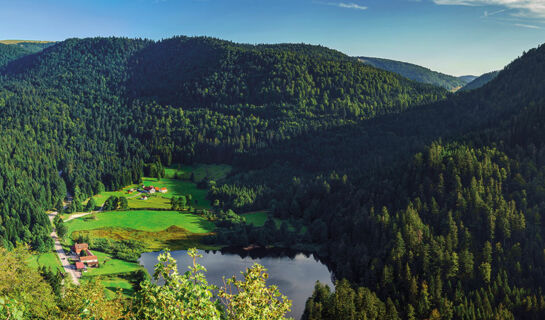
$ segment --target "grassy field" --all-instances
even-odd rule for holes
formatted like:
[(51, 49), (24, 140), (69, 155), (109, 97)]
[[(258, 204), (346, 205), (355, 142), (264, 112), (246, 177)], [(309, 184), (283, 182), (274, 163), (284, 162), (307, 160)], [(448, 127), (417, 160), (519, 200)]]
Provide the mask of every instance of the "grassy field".
[[(150, 186), (150, 185), (161, 188), (165, 186), (168, 190), (168, 192), (159, 196), (169, 199), (174, 196), (178, 196), (191, 194), (193, 198), (193, 206), (196, 208), (201, 208), (210, 209), (210, 201), (205, 198), (209, 190), (203, 189), (198, 189), (195, 183), (188, 181), (173, 179), (164, 178), (159, 181), (157, 179), (149, 178), (144, 178), (142, 183), (146, 186)], [(144, 202), (146, 201), (138, 200)], [(130, 207), (130, 201), (129, 204)]]
[[(130, 297), (135, 291), (130, 281), (126, 279), (114, 275), (108, 276), (100, 276), (100, 282), (105, 288), (105, 293), (107, 298), (111, 299), (115, 298), (118, 290), (121, 290), (122, 294), (126, 297)], [(80, 279), (80, 283), (84, 283), (94, 278), (90, 276), (85, 276)]]
[[(112, 196), (125, 196), (128, 200), (129, 208), (137, 210), (101, 212), (66, 222), (69, 237), (63, 244), (68, 247), (80, 235), (92, 238), (107, 238), (115, 240), (136, 240), (143, 244), (149, 252), (166, 249), (178, 250), (196, 247), (203, 249), (219, 249), (218, 247), (202, 245), (201, 241), (202, 237), (214, 231), (215, 224), (199, 216), (175, 211), (159, 211), (153, 209), (171, 209), (170, 199), (175, 196), (179, 196), (191, 194), (193, 199), (192, 206), (198, 209), (211, 209), (210, 201), (206, 199), (208, 190), (196, 188), (196, 183), (189, 180), (192, 172), (196, 181), (200, 181), (207, 176), (215, 180), (220, 180), (229, 174), (231, 167), (227, 165), (195, 165), (193, 166), (174, 166), (165, 170), (166, 177), (159, 179), (146, 177), (142, 179), (144, 186), (167, 187), (168, 193), (156, 193), (148, 196), (148, 200), (141, 200), (142, 195), (137, 192), (129, 193), (129, 189), (139, 189), (141, 185), (130, 185), (116, 191), (103, 192), (97, 195), (93, 196), (98, 206), (102, 206), (106, 199)], [(133, 271), (142, 267), (137, 264), (113, 258), (107, 254), (93, 250), (99, 259), (101, 266), (95, 269), (90, 267), (84, 274), (82, 281), (96, 276), (100, 276), (109, 297), (113, 297), (117, 289), (122, 289), (123, 293), (129, 295), (134, 291), (130, 282), (116, 275)]]
[(90, 238), (106, 238), (116, 240), (135, 240), (142, 244), (146, 249), (146, 251), (158, 251), (167, 248), (173, 250), (185, 250), (189, 248), (196, 247), (201, 249), (212, 250), (220, 249), (216, 246), (208, 246), (201, 243), (203, 234), (192, 233), (183, 228), (175, 226), (171, 226), (165, 230), (154, 232), (115, 227), (80, 231), (75, 231), (72, 235), (73, 238), (77, 238), (80, 236), (87, 236)]
[(165, 169), (165, 174), (167, 178), (176, 178), (176, 176), (183, 178), (181, 179), (189, 180), (192, 172), (193, 173), (195, 183), (200, 181), (207, 176), (211, 179), (216, 181), (225, 178), (229, 174), (233, 167), (223, 164), (215, 165), (217, 164), (198, 164), (189, 166), (187, 165), (174, 165), (170, 167)]
[[(189, 180), (192, 172), (197, 182), (207, 176), (215, 180), (223, 179), (233, 169), (228, 165), (210, 165), (200, 164), (198, 165), (189, 166), (183, 165), (173, 166), (165, 169), (165, 177), (159, 180), (155, 178), (144, 177), (142, 184), (146, 186), (152, 186), (161, 188), (166, 187), (169, 192), (149, 195), (148, 200), (142, 200), (142, 195), (137, 192), (129, 193), (130, 189), (137, 189), (142, 186), (134, 184), (115, 191), (106, 191), (93, 196), (97, 206), (102, 206), (107, 199), (112, 196), (120, 197), (123, 196), (128, 199), (129, 208), (138, 209), (167, 209), (171, 208), (170, 199), (175, 196), (187, 195), (191, 194), (193, 198), (193, 207), (200, 209), (210, 209), (211, 205), (209, 200), (206, 197), (208, 190), (202, 189), (198, 189), (195, 183)], [(86, 204), (89, 198), (82, 203)]]
[(66, 224), (68, 228), (68, 235), (75, 231), (89, 230), (107, 227), (118, 227), (146, 231), (161, 231), (171, 226), (175, 226), (183, 228), (193, 233), (208, 233), (213, 231), (215, 227), (213, 223), (199, 216), (175, 211), (162, 211), (137, 210), (133, 211), (118, 211), (102, 212), (95, 214), (96, 219), (90, 219), (80, 218), (69, 221)]
[(264, 225), (268, 217), (268, 211), (258, 211), (254, 212), (251, 212), (240, 215), (245, 218), (247, 223), (254, 225), (252, 226), (260, 227)]
[[(206, 199), (207, 189), (197, 189), (196, 184), (189, 181), (167, 178), (162, 178), (160, 181), (155, 178), (146, 178), (143, 178), (143, 185), (148, 186), (152, 186), (161, 188), (166, 186), (168, 193), (155, 193), (149, 196), (149, 200), (141, 200), (142, 194), (134, 193), (129, 193), (129, 189), (138, 189), (139, 185), (129, 185), (120, 190), (104, 192), (94, 196), (97, 206), (102, 206), (107, 199), (112, 196), (120, 197), (125, 196), (128, 200), (129, 208), (145, 208), (168, 209), (171, 207), (170, 200), (173, 196), (179, 196), (191, 194), (193, 198), (193, 207), (200, 209), (210, 209), (210, 201)], [(88, 201), (87, 199), (84, 204)]]
[(45, 253), (32, 255), (28, 263), (31, 267), (36, 268), (43, 266), (47, 267), (53, 270), (61, 267), (61, 265), (57, 255), (55, 252), (47, 252), (49, 253)]
[[(266, 211), (258, 211), (241, 214), (246, 220), (246, 222), (254, 226), (259, 227), (263, 226), (265, 223), (269, 215), (269, 211), (264, 210)], [(281, 224), (282, 224), (283, 220), (276, 218), (272, 218), (275, 223), (277, 228), (280, 228)], [(294, 227), (290, 224), (288, 224), (289, 230), (293, 231)], [(302, 233), (306, 232), (307, 228), (303, 227), (301, 230)]]
[[(106, 200), (107, 199), (112, 196), (114, 196), (119, 197), (124, 196), (128, 198), (137, 194), (129, 194), (128, 191), (132, 188), (136, 188), (139, 186), (135, 185), (129, 185), (120, 190), (114, 191), (106, 191), (92, 197), (95, 199), (97, 206), (102, 206)], [(83, 203), (86, 204), (89, 199), (88, 199)], [(132, 198), (128, 200), (130, 201)]]
[(121, 289), (122, 294), (127, 297), (129, 297), (133, 295), (135, 291), (132, 284), (127, 280), (122, 278), (116, 277), (108, 277), (108, 278), (100, 280), (104, 286), (106, 290), (106, 295), (110, 300), (116, 296), (118, 290)]
[(96, 219), (90, 219), (89, 216), (72, 220), (67, 222), (68, 234), (74, 239), (81, 235), (93, 238), (107, 238), (115, 240), (136, 240), (140, 242), (150, 251), (160, 250), (167, 248), (174, 250), (186, 249), (192, 247), (199, 247), (205, 249), (218, 249), (214, 247), (203, 246), (200, 242), (202, 236), (208, 234), (214, 230), (215, 224), (199, 216), (175, 211), (164, 211), (136, 210), (134, 211), (121, 211), (103, 212), (95, 214)]
[[(192, 247), (199, 247), (205, 249), (219, 249), (215, 247), (203, 246), (200, 242), (203, 235), (211, 232), (216, 227), (213, 223), (198, 216), (174, 211), (164, 211), (136, 210), (134, 211), (117, 211), (96, 213), (94, 219), (83, 217), (66, 222), (68, 233), (72, 238), (76, 238), (80, 235), (85, 235), (97, 238), (108, 238), (116, 240), (137, 240), (143, 244), (147, 250), (154, 251), (169, 248), (173, 250), (186, 249)], [(103, 281), (109, 297), (113, 297), (117, 290), (121, 289), (126, 296), (133, 293), (131, 284), (126, 280), (112, 275), (131, 272), (143, 268), (137, 263), (112, 258), (109, 254), (90, 249), (99, 258), (100, 268), (90, 268), (84, 274), (82, 279), (98, 276), (107, 276)]]
[[(268, 218), (269, 214), (269, 211), (263, 210), (265, 211), (258, 211), (241, 214), (246, 220), (246, 222), (253, 225), (254, 226), (259, 227), (263, 226)], [(280, 228), (281, 224), (282, 224), (283, 220), (276, 218), (272, 218), (275, 223), (277, 228)], [(290, 228), (291, 230), (291, 225)]]
[(89, 277), (103, 275), (119, 274), (124, 273), (135, 271), (142, 268), (139, 264), (118, 259), (113, 258), (108, 254), (102, 252), (96, 251), (91, 251), (98, 257), (100, 267), (96, 268), (88, 268), (86, 272), (84, 272), (83, 277)]

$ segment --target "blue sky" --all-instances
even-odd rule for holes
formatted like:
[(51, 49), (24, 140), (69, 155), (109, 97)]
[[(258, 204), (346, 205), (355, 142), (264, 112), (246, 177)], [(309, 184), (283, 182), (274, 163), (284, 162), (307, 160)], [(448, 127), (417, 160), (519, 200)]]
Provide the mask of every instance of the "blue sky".
[(207, 35), (238, 42), (255, 43), (302, 42), (327, 46), (351, 55), (383, 57), (410, 62), (452, 75), (479, 74), (501, 68), (527, 50), (545, 42), (545, 0), (55, 0), (0, 0), (0, 39), (21, 39), (62, 40), (70, 37), (119, 36), (159, 39), (177, 35)]

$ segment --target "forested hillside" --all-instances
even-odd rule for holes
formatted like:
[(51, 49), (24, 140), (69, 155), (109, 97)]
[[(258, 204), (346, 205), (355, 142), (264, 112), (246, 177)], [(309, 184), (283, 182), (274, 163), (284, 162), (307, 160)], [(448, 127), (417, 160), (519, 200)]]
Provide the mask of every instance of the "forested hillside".
[(180, 37), (157, 42), (116, 38), (70, 39), (48, 48), (39, 53), (25, 56), (9, 63), (1, 69), (0, 122), (5, 132), (2, 152), (2, 177), (5, 185), (0, 203), (2, 214), (0, 238), (7, 247), (20, 241), (31, 242), (36, 249), (46, 250), (50, 244), (47, 236), (49, 227), (44, 210), (57, 207), (67, 190), (77, 198), (95, 194), (105, 189), (113, 190), (140, 180), (145, 162), (168, 165), (174, 162), (212, 161), (232, 162), (235, 154), (261, 148), (320, 128), (340, 126), (357, 120), (404, 110), (411, 106), (427, 103), (446, 97), (444, 91), (361, 65), (332, 50), (300, 45), (257, 46), (241, 45), (209, 38)]
[(27, 54), (29, 53), (23, 48), (17, 47), (17, 46), (2, 44), (0, 42), (0, 67), (1, 67), (12, 61), (17, 59)]
[(10, 62), (26, 55), (38, 52), (54, 44), (50, 42), (43, 43), (10, 41), (0, 41), (0, 68)]
[(531, 50), (505, 68), (485, 87), (453, 95), (438, 87), (419, 83), (363, 64), (336, 51), (318, 46), (296, 45), (245, 45), (209, 38), (176, 37), (158, 42), (117, 38), (69, 39), (37, 53), (12, 60), (0, 68), (0, 123), (5, 133), (0, 140), (0, 244), (9, 249), (19, 242), (29, 242), (35, 250), (46, 251), (51, 247), (45, 210), (59, 207), (67, 191), (76, 199), (139, 182), (147, 165), (164, 166), (175, 163), (218, 162), (234, 165), (233, 172), (220, 184), (209, 181), (209, 197), (219, 209), (240, 212), (269, 209), (275, 217), (289, 221), (294, 230), (276, 227), (271, 219), (262, 229), (234, 221), (220, 225), (209, 241), (245, 246), (255, 243), (312, 250), (329, 264), (339, 281), (335, 292), (319, 285), (307, 304), (305, 319), (539, 319), (545, 317), (545, 297), (542, 293), (545, 271), (542, 211), (545, 198), (542, 179), (545, 174), (544, 116), (545, 46)]
[(407, 78), (418, 82), (430, 84), (444, 88), (448, 90), (453, 91), (465, 85), (469, 82), (463, 77), (456, 77), (433, 71), (427, 68), (404, 62), (380, 58), (364, 57), (357, 57), (358, 60), (365, 64), (381, 69), (399, 74)]
[(27, 52), (31, 53), (35, 53), (40, 51), (46, 48), (54, 45), (56, 43), (53, 41), (46, 41), (26, 40), (0, 40), (0, 44), (4, 44), (13, 46), (25, 49)]
[(486, 73), (482, 75), (465, 85), (464, 87), (459, 90), (461, 91), (466, 91), (473, 90), (479, 88), (483, 86), (495, 78), (499, 73), (499, 71), (491, 71), (493, 72)]
[(466, 75), (457, 77), (459, 79), (465, 82), (466, 83), (468, 83), (476, 79), (477, 77), (478, 76), (469, 75)]
[[(544, 196), (540, 181), (544, 169), (542, 159), (543, 97), (540, 92), (545, 79), (545, 66), (541, 59), (545, 53), (545, 47), (528, 53), (513, 63), (485, 88), (452, 99), (431, 110), (423, 109), (419, 114), (425, 118), (432, 115), (437, 124), (447, 129), (441, 140), (413, 155), (412, 160), (398, 166), (371, 183), (359, 184), (342, 183), (334, 176), (325, 181), (331, 186), (331, 198), (342, 195), (351, 200), (338, 205), (324, 200), (324, 195), (299, 198), (308, 203), (316, 202), (316, 208), (330, 207), (321, 214), (309, 214), (321, 217), (328, 228), (328, 253), (344, 276), (363, 286), (359, 288), (341, 283), (334, 294), (319, 286), (307, 305), (306, 319), (351, 318), (358, 314), (373, 319), (398, 316), (402, 318), (491, 319), (538, 319), (544, 316), (542, 288), (544, 270), (541, 213)], [(466, 124), (472, 118), (475, 126)], [(453, 135), (461, 127), (463, 131)]]

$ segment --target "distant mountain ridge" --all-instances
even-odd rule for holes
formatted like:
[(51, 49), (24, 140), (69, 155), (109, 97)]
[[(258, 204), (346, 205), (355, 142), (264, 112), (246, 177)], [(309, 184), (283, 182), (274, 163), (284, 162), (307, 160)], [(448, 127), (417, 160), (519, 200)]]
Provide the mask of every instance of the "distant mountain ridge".
[[(88, 75), (104, 75), (104, 85), (118, 93), (122, 91), (129, 97), (135, 99), (154, 100), (164, 104), (175, 105), (184, 107), (241, 104), (261, 105), (270, 104), (280, 105), (285, 104), (298, 105), (328, 113), (319, 105), (333, 101), (352, 113), (367, 117), (403, 110), (410, 105), (421, 104), (444, 97), (445, 93), (442, 89), (406, 79), (395, 74), (364, 65), (338, 51), (319, 46), (298, 44), (254, 45), (236, 43), (205, 37), (185, 37), (181, 36), (157, 42), (146, 40), (131, 40), (108, 38), (82, 39), (67, 39), (37, 54), (14, 61), (0, 71), (9, 76), (68, 88), (67, 83), (79, 84), (78, 93), (86, 92), (97, 79)], [(375, 104), (377, 95), (389, 103)], [(355, 89), (350, 91), (338, 90), (339, 87)], [(374, 90), (386, 86), (389, 90)]]
[(476, 79), (477, 77), (478, 79), (478, 76), (470, 75), (466, 75), (457, 77), (459, 79), (467, 83), (468, 83)]
[(396, 73), (407, 78), (418, 82), (435, 85), (451, 91), (455, 91), (465, 85), (473, 79), (467, 80), (467, 77), (473, 77), (471, 76), (467, 76), (457, 77), (430, 70), (430, 69), (417, 65), (409, 63), (381, 58), (365, 57), (360, 56), (356, 58), (363, 63), (377, 68)]
[(0, 43), (4, 44), (8, 44), (8, 45), (12, 44), (29, 43), (45, 44), (46, 43), (55, 43), (55, 41), (37, 40), (0, 40)]
[(0, 67), (4, 66), (10, 62), (18, 59), (26, 55), (27, 55), (39, 52), (46, 48), (55, 44), (57, 42), (45, 41), (21, 40), (0, 40)]
[(460, 89), (460, 91), (466, 91), (473, 90), (479, 88), (483, 86), (494, 79), (498, 75), (500, 71), (491, 71), (493, 72), (486, 73), (478, 77), (472, 81), (467, 84), (467, 85)]

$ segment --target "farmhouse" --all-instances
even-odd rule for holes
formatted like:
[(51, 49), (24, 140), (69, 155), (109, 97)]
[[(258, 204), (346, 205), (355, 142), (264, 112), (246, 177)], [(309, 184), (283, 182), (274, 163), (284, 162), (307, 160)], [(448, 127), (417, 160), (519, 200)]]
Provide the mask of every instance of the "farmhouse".
[(75, 255), (80, 255), (81, 251), (89, 248), (87, 243), (75, 243), (72, 248), (72, 251), (77, 254)]
[(145, 192), (150, 193), (150, 194), (155, 193), (156, 189), (155, 191), (155, 187), (151, 186), (145, 186), (141, 187), (143, 188)]
[(168, 191), (169, 190), (165, 187), (146, 186), (145, 186), (142, 186), (143, 192), (152, 194), (153, 193), (158, 192), (163, 193), (167, 193)]
[(81, 269), (83, 268), (78, 268), (78, 262), (80, 267), (85, 263), (89, 267), (98, 267), (98, 264), (99, 265), (97, 256), (93, 255), (91, 251), (89, 250), (88, 245), (87, 243), (76, 243), (72, 248), (72, 250), (76, 255), (79, 260), (79, 261), (76, 262), (76, 269)]

